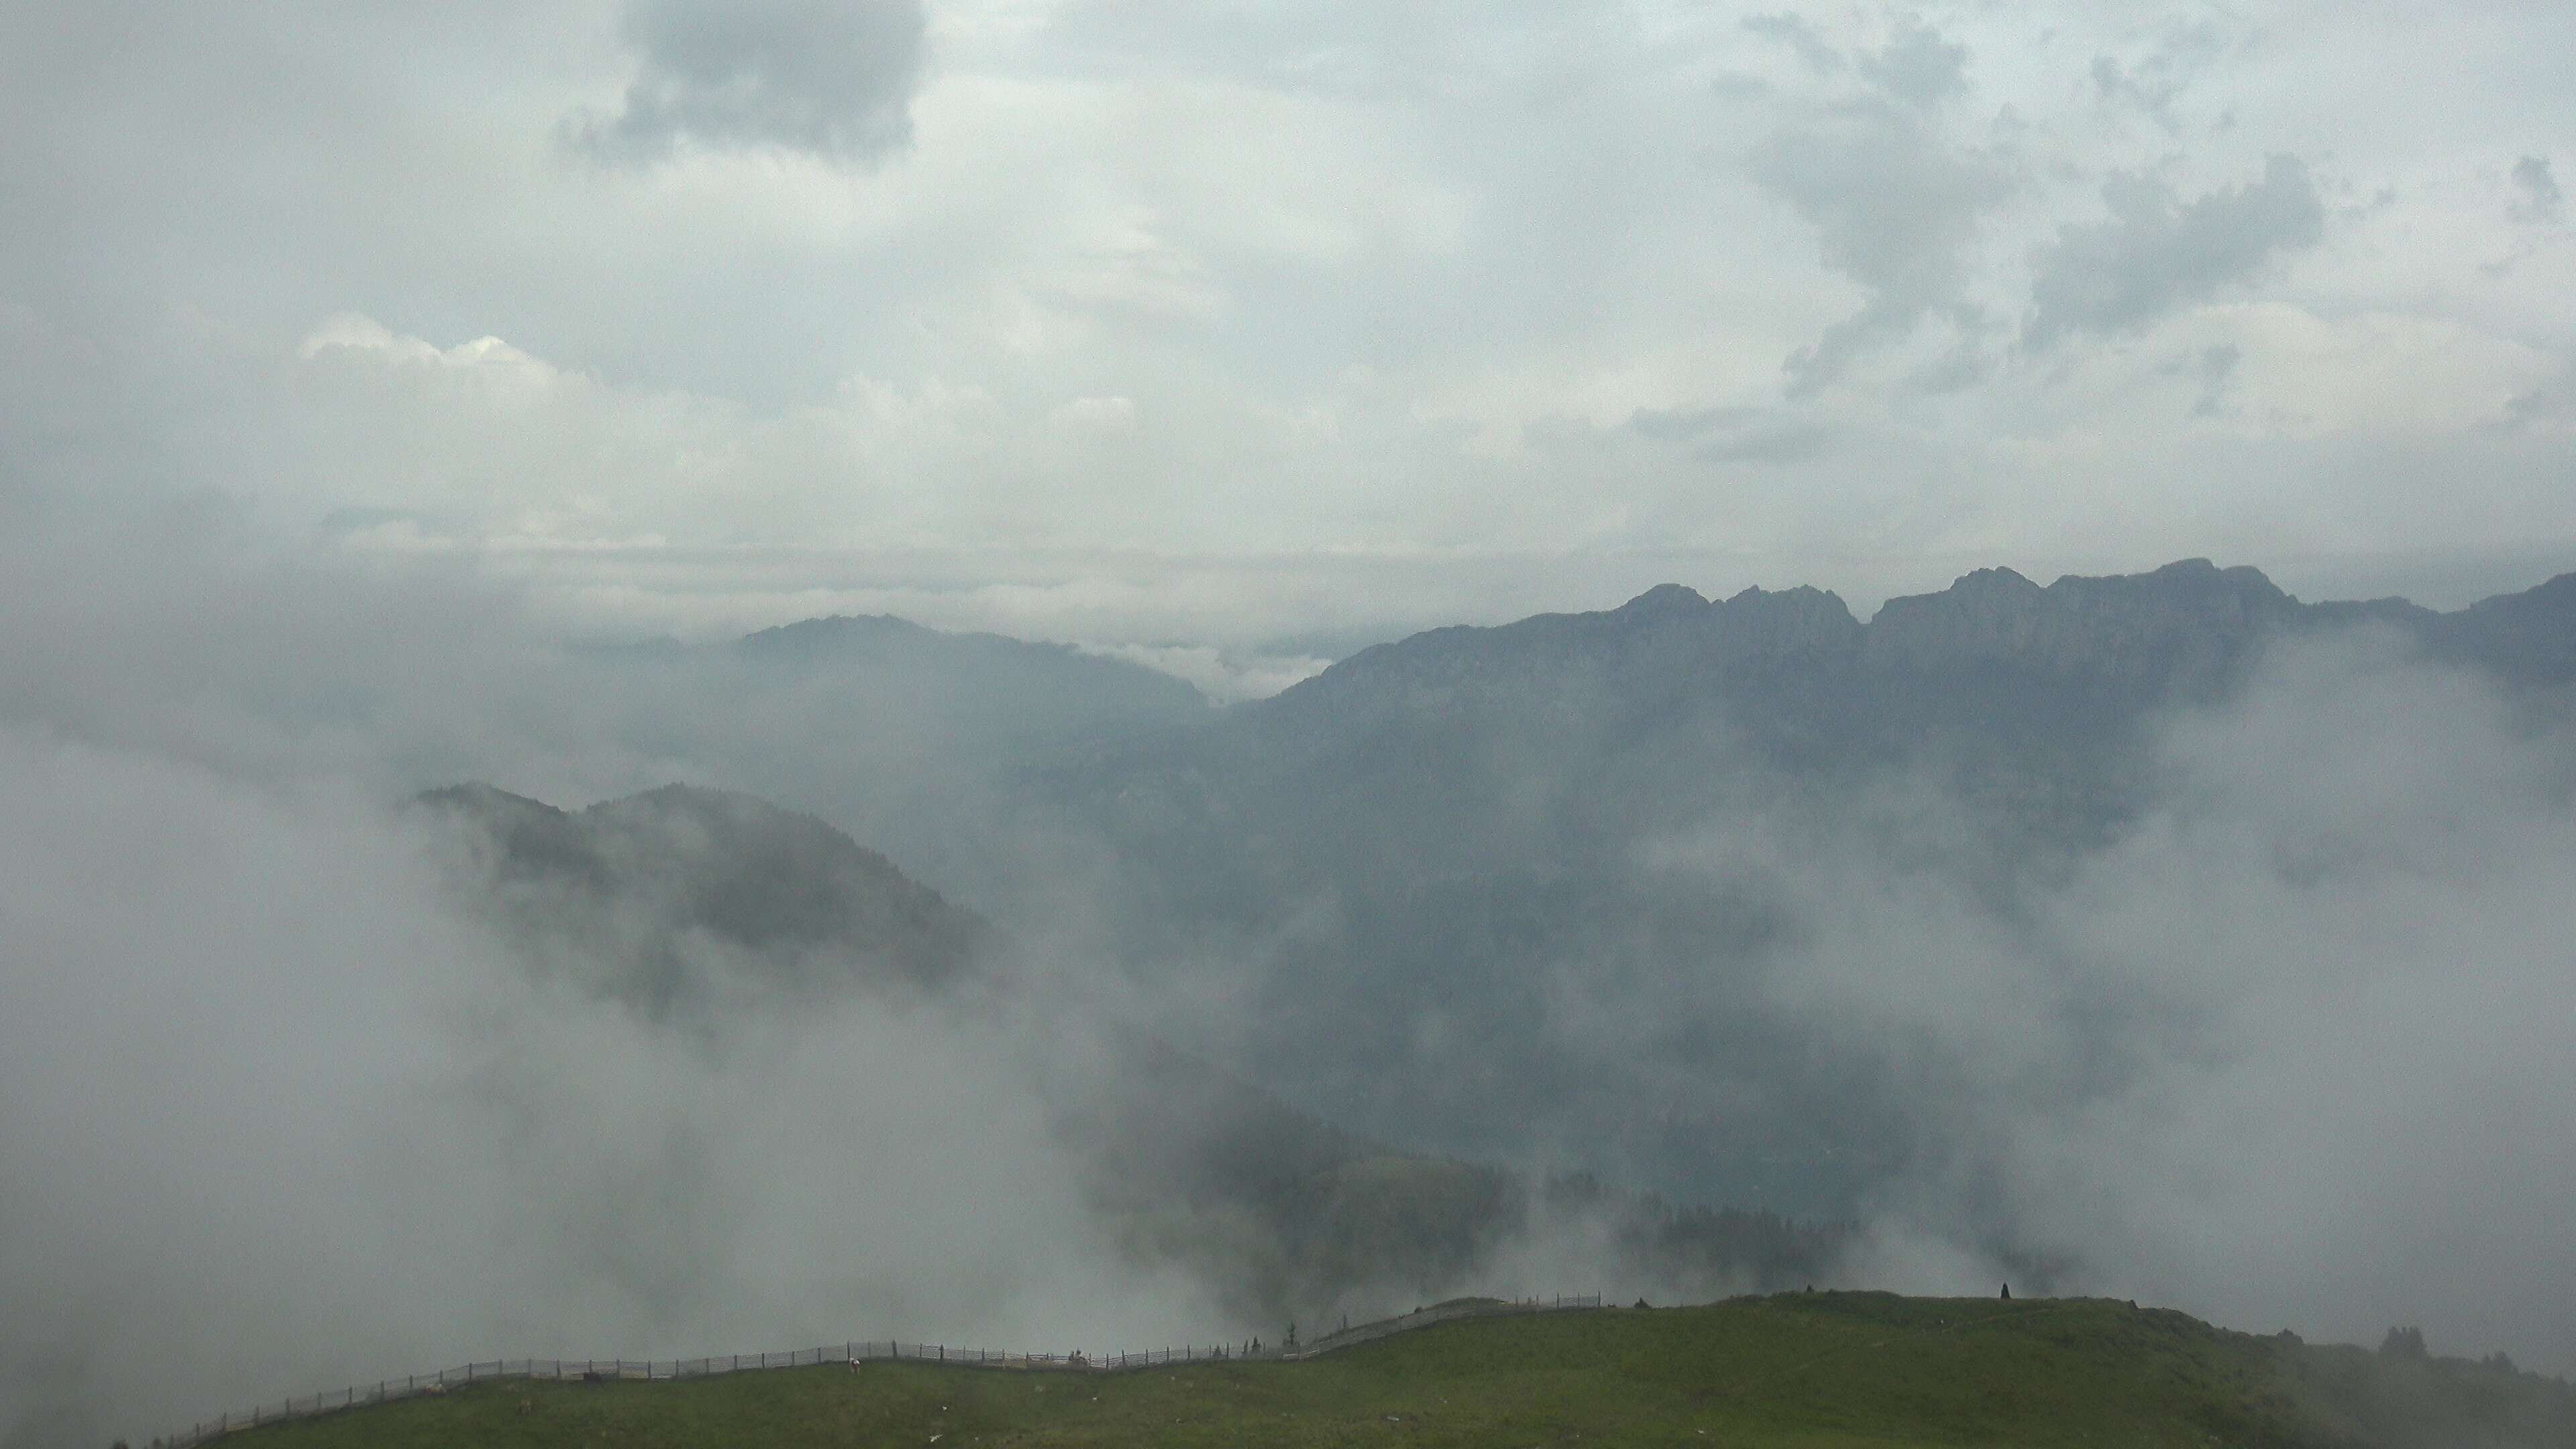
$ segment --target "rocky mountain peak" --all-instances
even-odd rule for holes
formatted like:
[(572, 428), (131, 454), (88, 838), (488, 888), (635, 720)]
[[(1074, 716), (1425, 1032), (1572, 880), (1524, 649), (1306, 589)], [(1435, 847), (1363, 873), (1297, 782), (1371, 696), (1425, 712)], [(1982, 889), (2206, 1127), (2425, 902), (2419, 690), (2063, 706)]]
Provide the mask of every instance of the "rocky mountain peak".
[(2221, 569), (2208, 560), (2191, 558), (2143, 574), (2090, 577), (2070, 575), (2044, 587), (2005, 567), (1974, 570), (1940, 593), (1890, 599), (1868, 626), (1865, 659), (1876, 667), (1921, 670), (2000, 664), (2054, 674), (2129, 674), (2161, 677), (2177, 667), (2232, 658), (2263, 629), (2298, 612), (2297, 603), (2250, 566)]
[(1636, 596), (1614, 611), (1615, 615), (1631, 618), (1689, 616), (1704, 612), (1710, 607), (1709, 601), (1695, 590), (1677, 583), (1665, 583), (1654, 587)]
[(1749, 654), (1780, 654), (1804, 651), (1842, 652), (1858, 647), (1864, 629), (1838, 594), (1804, 585), (1778, 592), (1749, 587), (1720, 604), (1729, 631), (1745, 643)]
[(2043, 592), (2042, 586), (2007, 566), (1991, 566), (1974, 570), (1956, 580), (1947, 593), (1962, 599), (2025, 599)]

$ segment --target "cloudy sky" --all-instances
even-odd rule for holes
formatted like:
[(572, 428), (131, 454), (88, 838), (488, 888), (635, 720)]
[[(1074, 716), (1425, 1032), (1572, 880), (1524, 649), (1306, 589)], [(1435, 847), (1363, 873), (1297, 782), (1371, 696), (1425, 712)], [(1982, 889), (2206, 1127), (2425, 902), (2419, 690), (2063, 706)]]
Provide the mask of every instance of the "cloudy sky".
[(18, 540), (106, 536), (178, 515), (205, 545), (352, 560), (444, 559), (522, 592), (555, 627), (586, 634), (704, 633), (855, 610), (1103, 644), (1331, 649), (1417, 625), (1609, 605), (1654, 582), (1833, 586), (1860, 608), (1994, 562), (2046, 578), (2203, 556), (2261, 565), (2304, 596), (2401, 591), (2446, 606), (2576, 567), (2576, 116), (2565, 97), (2576, 10), (2558, 1), (1923, 6), (1159, 0), (463, 0), (438, 6), (15, 0), (0, 17), (0, 520)]
[[(583, 692), (557, 638), (711, 637), (833, 611), (1073, 640), (1180, 668), (1227, 698), (1413, 627), (1609, 605), (1659, 583), (1833, 587), (1862, 612), (2004, 563), (2041, 579), (2205, 557), (2256, 565), (2307, 598), (2402, 592), (2447, 607), (2576, 568), (2576, 5), (1532, 3), (1532, 0), (0, 0), (0, 1152), (48, 1192), (0, 1202), (0, 1443), (105, 1442), (27, 1417), (27, 1404), (123, 1405), (143, 1432), (276, 1392), (555, 1341), (513, 1317), (521, 1280), (440, 1272), (522, 1207), (523, 1161), (451, 1173), (465, 1206), (432, 1224), (382, 1147), (478, 1137), (411, 1105), (421, 1081), (483, 1081), (446, 1017), (508, 962), (453, 918), (368, 801), (487, 776), (569, 805), (675, 779), (809, 761), (820, 792), (911, 758), (763, 715)], [(2104, 1109), (1974, 1079), (1962, 1139), (1996, 1140), (2035, 1212), (2104, 1263), (2244, 1326), (2367, 1334), (2409, 1302), (2447, 1348), (2509, 1345), (2563, 1370), (2573, 1158), (2531, 1146), (2566, 1117), (2564, 739), (2530, 740), (2460, 681), (2269, 707), (2176, 756), (2226, 805), (2168, 811), (2062, 909), (2067, 939), (2212, 1004), (2221, 1069), (2179, 1057)], [(753, 1042), (748, 1076), (701, 1070), (611, 1023), (555, 1083), (562, 1142), (665, 1141), (631, 1083), (676, 1081), (676, 1121), (723, 1125), (780, 1081), (878, 1094), (827, 1033)], [(669, 1351), (729, 1351), (844, 1302), (805, 1293), (842, 1184), (794, 1177), (743, 1259), (668, 1301)], [(1826, 941), (1852, 963), (1915, 961), (1869, 933), (1921, 930), (1961, 964), (1917, 978), (1913, 998), (1854, 967), (1799, 988), (1826, 1012), (1914, 1043), (1920, 980), (2052, 1003), (1956, 914), (1866, 898)], [(981, 1318), (916, 1331), (1055, 1332), (1052, 1304), (1089, 1299), (1079, 1263)], [(2322, 881), (2284, 878), (2309, 838), (2412, 844)], [(635, 1320), (631, 1300), (559, 1294), (565, 1348)], [(1053, 1236), (942, 1218), (911, 1259), (943, 1266), (954, 1229), (1022, 1244)], [(739, 1152), (787, 1151), (842, 1119), (795, 1119)], [(1193, 1322), (1177, 1299), (1133, 1300), (1140, 1325)]]

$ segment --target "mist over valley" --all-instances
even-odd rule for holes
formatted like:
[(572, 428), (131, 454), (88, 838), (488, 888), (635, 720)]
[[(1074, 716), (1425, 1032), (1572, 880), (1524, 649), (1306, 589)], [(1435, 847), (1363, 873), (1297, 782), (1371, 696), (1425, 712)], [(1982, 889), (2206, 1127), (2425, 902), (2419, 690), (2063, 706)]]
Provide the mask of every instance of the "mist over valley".
[[(167, 1419), (251, 1383), (368, 1377), (504, 1340), (533, 1352), (669, 1355), (872, 1327), (955, 1340), (1223, 1336), (1376, 1317), (1462, 1294), (1573, 1291), (1673, 1303), (1810, 1285), (2136, 1297), (2244, 1327), (2364, 1341), (2402, 1319), (2447, 1348), (2562, 1371), (2567, 1248), (2546, 1211), (2572, 1168), (2544, 1127), (2572, 1106), (2557, 1074), (2519, 1070), (2566, 1046), (2559, 899), (2571, 860), (2571, 577), (2455, 611), (2296, 602), (2252, 570), (2197, 563), (2044, 587), (1992, 570), (1856, 620), (1828, 593), (1656, 589), (1615, 610), (1428, 633), (1364, 651), (1269, 699), (1215, 708), (1131, 663), (881, 621), (823, 621), (729, 645), (507, 653), (454, 619), (469, 694), (515, 696), (538, 731), (444, 740), (443, 784), (389, 750), (356, 773), (277, 768), (263, 733), (395, 739), (419, 713), (398, 664), (352, 654), (327, 719), (250, 693), (188, 699), (246, 722), (191, 760), (141, 708), (110, 727), (23, 714), (10, 728), (16, 940), (9, 1092), (16, 1175), (17, 1436), (43, 1443), (143, 1404)], [(497, 785), (602, 763), (649, 787), (571, 809)]]
[(196, 1449), (257, 1404), (264, 1445), (659, 1445), (1855, 1442), (2503, 1449), (2576, 1444), (2576, 934), (2576, 253), (2567, 6), (2069, 5), (1036, 0), (555, 0), (415, 6), (0, 3), (0, 1449)]

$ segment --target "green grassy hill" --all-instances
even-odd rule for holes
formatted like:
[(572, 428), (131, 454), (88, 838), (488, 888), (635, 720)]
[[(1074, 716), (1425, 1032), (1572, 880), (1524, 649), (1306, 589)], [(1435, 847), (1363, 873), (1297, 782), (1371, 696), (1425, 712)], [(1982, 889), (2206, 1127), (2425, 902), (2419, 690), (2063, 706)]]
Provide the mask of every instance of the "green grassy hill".
[(818, 1449), (822, 1446), (1447, 1446), (1548, 1445), (1804, 1446), (2031, 1445), (2105, 1446), (2576, 1445), (2576, 1400), (2564, 1382), (2458, 1360), (2410, 1360), (2221, 1331), (2177, 1313), (2100, 1300), (1992, 1302), (1823, 1292), (1679, 1309), (1598, 1311), (1460, 1321), (1302, 1361), (1209, 1363), (1113, 1373), (976, 1370), (906, 1362), (780, 1370), (674, 1382), (557, 1383), (507, 1380), (228, 1435), (245, 1449), (415, 1449), (612, 1446), (622, 1449)]

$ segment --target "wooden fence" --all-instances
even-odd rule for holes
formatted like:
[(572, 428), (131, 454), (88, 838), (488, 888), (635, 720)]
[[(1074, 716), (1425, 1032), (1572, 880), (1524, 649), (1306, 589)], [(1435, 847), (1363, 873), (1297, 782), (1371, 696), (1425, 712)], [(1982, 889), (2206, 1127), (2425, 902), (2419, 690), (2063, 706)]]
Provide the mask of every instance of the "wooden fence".
[(1116, 1372), (1170, 1364), (1255, 1358), (1274, 1361), (1302, 1359), (1401, 1332), (1461, 1318), (1599, 1307), (1598, 1295), (1509, 1300), (1463, 1300), (1337, 1331), (1289, 1350), (1280, 1345), (1214, 1344), (1134, 1352), (1044, 1354), (892, 1341), (854, 1341), (795, 1350), (676, 1360), (501, 1359), (281, 1401), (195, 1424), (185, 1431), (151, 1440), (151, 1449), (189, 1449), (240, 1429), (420, 1396), (445, 1394), (452, 1387), (496, 1379), (595, 1381), (677, 1380), (748, 1371), (876, 1361), (917, 1361), (993, 1370), (1073, 1372)]

